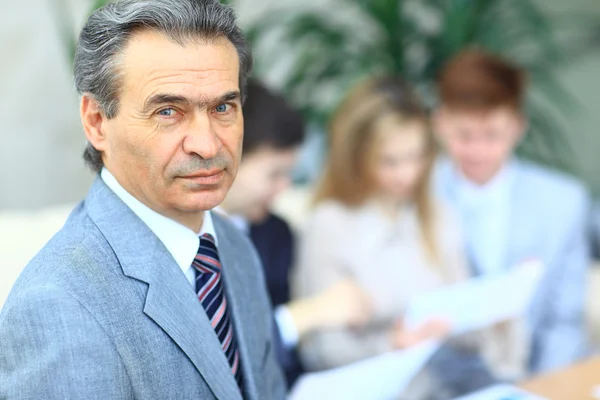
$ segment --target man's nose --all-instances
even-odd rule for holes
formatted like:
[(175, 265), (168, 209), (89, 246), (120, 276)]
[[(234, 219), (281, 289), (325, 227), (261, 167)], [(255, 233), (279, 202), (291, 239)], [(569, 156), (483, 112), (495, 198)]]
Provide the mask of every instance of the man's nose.
[(183, 142), (183, 148), (186, 153), (191, 155), (195, 154), (204, 159), (212, 159), (221, 151), (222, 143), (217, 134), (209, 117), (206, 112), (198, 112), (188, 128), (189, 129)]

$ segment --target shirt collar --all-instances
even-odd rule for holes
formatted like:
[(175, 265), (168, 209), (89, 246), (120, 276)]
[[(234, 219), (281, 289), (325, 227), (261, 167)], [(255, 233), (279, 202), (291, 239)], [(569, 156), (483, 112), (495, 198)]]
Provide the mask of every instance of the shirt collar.
[(151, 209), (133, 196), (123, 188), (112, 174), (107, 168), (102, 168), (101, 173), (101, 177), (104, 182), (136, 215), (143, 221), (165, 246), (184, 273), (189, 269), (197, 253), (199, 245), (199, 236), (205, 234), (211, 234), (215, 239), (216, 244), (218, 245), (218, 240), (210, 211), (204, 211), (203, 224), (199, 233), (195, 233), (190, 229), (181, 224), (158, 213)]
[(465, 205), (469, 204), (473, 205), (498, 201), (509, 195), (514, 175), (514, 162), (511, 160), (502, 167), (501, 169), (490, 181), (483, 185), (477, 185), (469, 180), (459, 171), (453, 167), (453, 173), (455, 180), (458, 200)]

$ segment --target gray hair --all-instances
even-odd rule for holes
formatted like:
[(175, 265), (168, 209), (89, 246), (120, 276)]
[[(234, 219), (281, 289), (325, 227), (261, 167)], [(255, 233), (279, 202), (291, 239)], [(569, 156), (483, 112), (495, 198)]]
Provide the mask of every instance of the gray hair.
[[(77, 91), (81, 94), (88, 93), (97, 101), (108, 119), (113, 118), (119, 111), (119, 95), (122, 77), (119, 72), (118, 58), (126, 46), (131, 35), (141, 29), (152, 29), (164, 34), (170, 39), (182, 45), (190, 41), (200, 38), (211, 40), (228, 39), (236, 48), (240, 62), (239, 86), (244, 99), (246, 81), (252, 67), (252, 56), (250, 48), (243, 34), (236, 24), (234, 10), (216, 0), (121, 0), (104, 6), (92, 13), (81, 31), (76, 50), (74, 64), (74, 78)], [(86, 163), (95, 171), (99, 171), (103, 165), (101, 153), (88, 143), (83, 156)]]

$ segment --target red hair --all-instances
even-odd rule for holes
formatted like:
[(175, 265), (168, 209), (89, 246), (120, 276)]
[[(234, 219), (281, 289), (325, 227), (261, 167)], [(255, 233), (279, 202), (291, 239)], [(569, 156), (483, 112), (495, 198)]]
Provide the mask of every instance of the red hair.
[(516, 111), (520, 111), (523, 105), (524, 95), (527, 80), (525, 71), (519, 67), (495, 55), (476, 49), (470, 49), (461, 52), (442, 69), (438, 80), (439, 94), (443, 105), (453, 108), (480, 111), (487, 111), (501, 107), (509, 107)]

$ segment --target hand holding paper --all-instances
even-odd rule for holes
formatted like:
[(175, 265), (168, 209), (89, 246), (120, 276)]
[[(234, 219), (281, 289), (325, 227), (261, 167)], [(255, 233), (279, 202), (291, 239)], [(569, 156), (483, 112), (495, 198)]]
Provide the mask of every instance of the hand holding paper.
[[(294, 400), (345, 399), (384, 400), (397, 397), (424, 366), (440, 345), (439, 339), (449, 333), (458, 334), (473, 331), (517, 317), (526, 312), (542, 274), (542, 265), (538, 262), (533, 261), (515, 267), (507, 273), (474, 278), (464, 282), (423, 294), (410, 303), (403, 321), (392, 333), (393, 339), (397, 341), (397, 347), (404, 349), (329, 371), (305, 374), (293, 389), (290, 398)], [(508, 393), (500, 388), (490, 393), (483, 392), (480, 397), (464, 398), (470, 400), (498, 400), (504, 397), (493, 397), (497, 394), (516, 393), (513, 387)], [(536, 397), (515, 397), (522, 400), (539, 399)], [(450, 322), (441, 324), (439, 318)]]
[(391, 340), (395, 349), (406, 349), (429, 340), (435, 340), (442, 339), (450, 333), (452, 329), (449, 320), (438, 318), (432, 318), (415, 327), (409, 327), (401, 320), (397, 322), (392, 332)]
[(459, 334), (478, 330), (502, 321), (523, 315), (528, 308), (540, 280), (542, 271), (541, 262), (531, 261), (515, 267), (505, 273), (479, 277), (441, 289), (426, 293), (416, 298), (410, 303), (405, 316), (406, 326), (415, 327), (434, 317), (443, 317), (452, 322), (453, 334)]

